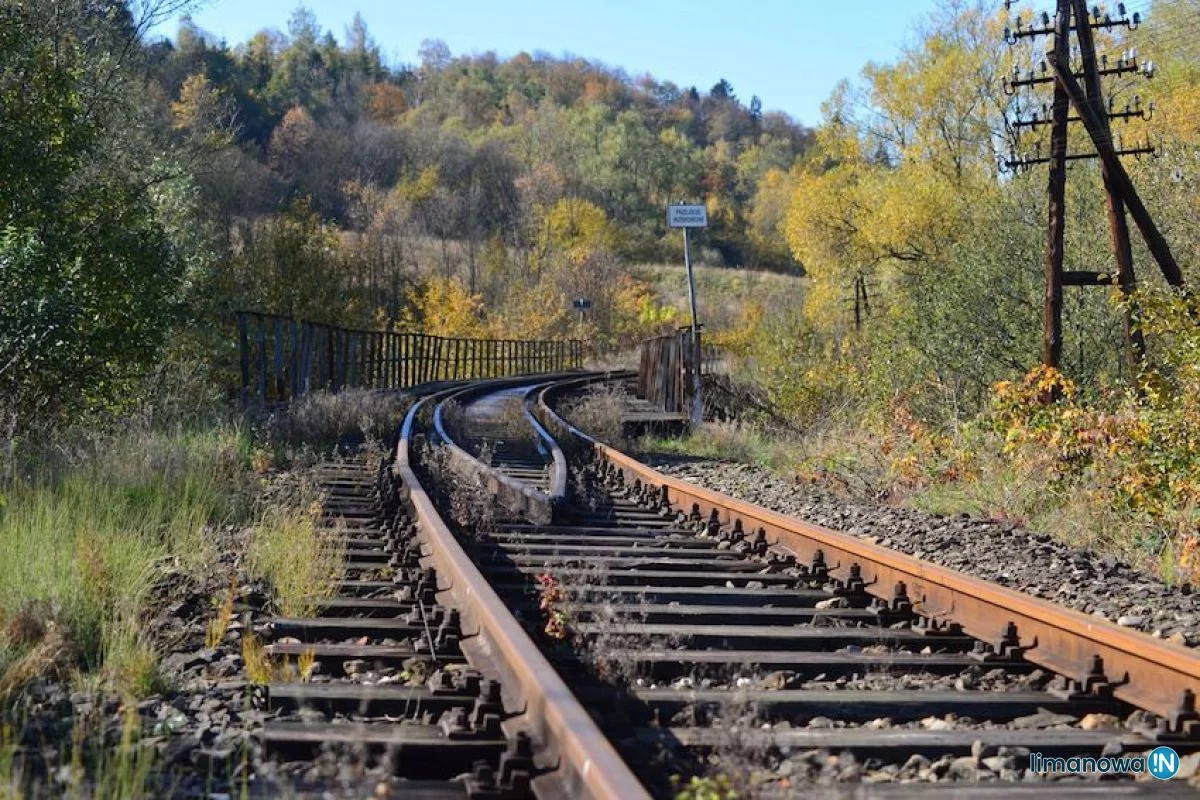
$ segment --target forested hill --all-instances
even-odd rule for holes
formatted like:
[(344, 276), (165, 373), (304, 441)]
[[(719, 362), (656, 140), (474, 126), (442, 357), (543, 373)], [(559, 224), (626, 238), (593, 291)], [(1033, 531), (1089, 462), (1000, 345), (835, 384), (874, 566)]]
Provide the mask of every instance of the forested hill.
[(615, 251), (631, 259), (665, 258), (664, 205), (683, 199), (708, 203), (713, 222), (706, 241), (723, 264), (792, 268), (780, 220), (786, 204), (775, 197), (787, 172), (811, 142), (812, 132), (781, 113), (763, 113), (757, 96), (744, 102), (724, 79), (707, 92), (625, 72), (580, 58), (521, 53), (506, 59), (492, 53), (454, 56), (442, 41), (425, 41), (416, 64), (386, 64), (360, 16), (340, 40), (321, 29), (311, 12), (299, 9), (282, 32), (268, 30), (232, 47), (184, 21), (175, 38), (151, 46), (152, 69), (165, 97), (173, 99), (176, 126), (198, 120), (225, 125), (233, 137), (228, 149), (201, 176), (207, 199), (231, 218), (269, 214), (303, 196), (320, 215), (351, 229), (366, 223), (359, 209), (364, 192), (404, 187), (422, 233), (457, 240), (483, 241), (498, 233), (519, 248), (537, 211), (567, 197), (594, 202), (615, 225)]

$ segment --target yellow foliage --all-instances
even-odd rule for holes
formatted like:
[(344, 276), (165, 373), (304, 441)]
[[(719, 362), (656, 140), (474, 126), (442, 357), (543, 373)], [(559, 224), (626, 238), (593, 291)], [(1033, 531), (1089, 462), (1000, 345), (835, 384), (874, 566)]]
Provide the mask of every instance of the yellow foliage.
[(457, 280), (445, 278), (432, 278), (423, 285), (408, 292), (408, 308), (404, 311), (403, 326), (408, 329), (420, 331), (427, 334), (450, 337), (476, 338), (486, 335), (483, 319), (483, 300), (480, 295), (469, 293)]
[(395, 191), (404, 199), (410, 202), (417, 203), (430, 199), (436, 190), (440, 179), (439, 169), (435, 164), (422, 169), (415, 179), (407, 179), (398, 183)]
[(660, 304), (655, 293), (650, 285), (623, 274), (619, 279), (616, 291), (613, 297), (613, 319), (612, 328), (615, 345), (626, 346), (674, 327), (678, 326), (678, 310), (673, 306)]
[(553, 249), (563, 253), (573, 263), (581, 263), (601, 252), (615, 250), (617, 243), (617, 231), (601, 208), (587, 200), (569, 197), (560, 200), (544, 213), (542, 227), (543, 249)]
[(785, 231), (786, 219), (794, 190), (794, 175), (772, 167), (766, 173), (757, 188), (748, 216), (750, 240), (758, 252), (773, 255), (778, 252), (786, 253), (787, 247)]
[(491, 335), (502, 338), (539, 339), (555, 338), (568, 327), (570, 316), (569, 299), (550, 281), (543, 281), (528, 287), (523, 291), (510, 293), (503, 308), (492, 326)]
[(750, 299), (742, 306), (740, 319), (735, 327), (709, 334), (708, 342), (736, 357), (745, 358), (751, 354), (755, 340), (759, 333), (767, 311), (760, 302), (754, 299)]
[(844, 82), (824, 106), (826, 121), (819, 131), (816, 155), (794, 176), (795, 186), (785, 225), (787, 240), (796, 258), (803, 264), (812, 281), (805, 302), (809, 320), (824, 328), (843, 318), (841, 305), (859, 275), (887, 284), (892, 295), (906, 263), (932, 263), (969, 228), (967, 216), (981, 193), (996, 192), (993, 118), (1002, 104), (995, 78), (1004, 61), (1003, 48), (995, 47), (997, 18), (977, 8), (953, 6), (942, 12), (948, 16), (894, 64), (869, 66), (863, 71), (864, 87), (857, 94)]
[(218, 128), (223, 113), (221, 92), (213, 86), (205, 74), (199, 73), (187, 77), (181, 87), (179, 100), (170, 104), (173, 129), (202, 136), (206, 145), (213, 147), (219, 147), (229, 143), (231, 138), (228, 131)]
[(309, 145), (316, 131), (316, 125), (309, 112), (302, 107), (296, 105), (287, 112), (273, 133), (269, 145), (269, 161), (272, 167), (287, 170), (294, 159)]

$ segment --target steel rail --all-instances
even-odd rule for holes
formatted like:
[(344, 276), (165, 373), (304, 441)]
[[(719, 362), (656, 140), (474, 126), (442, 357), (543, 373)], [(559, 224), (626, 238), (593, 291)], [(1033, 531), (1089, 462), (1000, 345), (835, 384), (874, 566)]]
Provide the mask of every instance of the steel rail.
[(535, 400), (534, 395), (553, 384), (547, 383), (531, 387), (525, 394), (523, 400), (523, 409), (525, 417), (536, 433), (542, 445), (548, 452), (551, 462), (550, 496), (552, 503), (559, 503), (566, 497), (568, 486), (568, 465), (566, 457), (559, 443), (540, 422), (533, 412)]
[[(555, 767), (554, 773), (534, 779), (534, 788), (547, 796), (626, 799), (649, 798), (647, 792), (532, 640), (489, 585), (437, 512), (434, 503), (414, 472), (410, 452), (417, 416), (432, 397), (415, 404), (404, 420), (393, 469), (414, 512), (416, 523), (426, 542), (442, 586), (439, 591), (450, 593), (462, 619), (463, 645), (491, 660), (504, 677), (503, 690), (523, 712), (515, 722), (530, 729), (545, 759)], [(490, 387), (519, 384), (514, 381), (489, 382)], [(476, 634), (465, 634), (473, 628)]]
[[(488, 466), (461, 446), (446, 429), (443, 407), (446, 402), (454, 401), (458, 402), (467, 401), (479, 395), (496, 391), (496, 383), (485, 383), (460, 389), (439, 400), (434, 410), (434, 427), (439, 437), (449, 449), (456, 466), (460, 471), (483, 476), (487, 482), (487, 488), (505, 508), (533, 522), (547, 524), (552, 521), (554, 509), (565, 495), (567, 478), (566, 460), (550, 435), (545, 433), (544, 443), (553, 444), (551, 486), (548, 493)], [(523, 410), (527, 419), (536, 426), (535, 430), (542, 429), (525, 404), (526, 397), (522, 396)], [(507, 381), (508, 386), (529, 384), (527, 378)]]
[(545, 426), (557, 433), (580, 437), (609, 468), (620, 471), (627, 486), (656, 490), (662, 500), (687, 513), (700, 514), (753, 535), (762, 530), (769, 544), (783, 547), (805, 563), (820, 554), (829, 565), (831, 574), (844, 583), (861, 579), (867, 592), (888, 602), (907, 595), (919, 615), (931, 619), (934, 628), (956, 625), (973, 637), (992, 644), (993, 655), (1006, 658), (1018, 654), (1033, 663), (1068, 677), (1075, 683), (1065, 690), (1081, 695), (1106, 693), (1165, 718), (1161, 738), (1184, 737), (1200, 732), (1195, 709), (1195, 697), (1200, 690), (1200, 657), (1193, 651), (1108, 622), (845, 534), (791, 517), (664, 474), (573, 427), (551, 408), (551, 399), (595, 381), (595, 377), (558, 382), (540, 392), (537, 411)]

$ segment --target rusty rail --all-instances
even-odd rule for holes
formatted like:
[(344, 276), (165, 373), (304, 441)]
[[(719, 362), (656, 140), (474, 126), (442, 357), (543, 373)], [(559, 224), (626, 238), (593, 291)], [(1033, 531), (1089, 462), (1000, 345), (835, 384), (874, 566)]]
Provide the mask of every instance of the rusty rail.
[(336, 391), (346, 388), (401, 389), (432, 381), (490, 378), (527, 374), (562, 372), (582, 367), (584, 344), (581, 340), (513, 340), (450, 338), (411, 332), (350, 329), (252, 311), (236, 312), (242, 402), (279, 402), (320, 389)]
[(546, 384), (540, 384), (529, 389), (522, 398), (525, 416), (551, 455), (552, 477), (550, 492), (544, 492), (512, 478), (482, 462), (456, 442), (446, 428), (443, 409), (445, 403), (451, 401), (467, 404), (474, 396), (496, 391), (494, 384), (480, 384), (452, 393), (436, 406), (434, 414), (434, 429), (449, 450), (453, 467), (463, 474), (483, 477), (488, 490), (505, 509), (537, 524), (549, 524), (553, 521), (554, 509), (563, 499), (567, 490), (567, 469), (566, 458), (556, 442), (528, 409), (529, 395)]
[[(513, 724), (528, 729), (541, 747), (541, 761), (555, 770), (534, 780), (534, 787), (543, 796), (598, 798), (649, 798), (647, 793), (563, 681), (489, 585), (437, 513), (434, 504), (412, 469), (409, 450), (417, 417), (425, 403), (433, 401), (431, 397), (413, 406), (403, 424), (394, 467), (428, 548), (429, 557), (444, 584), (438, 591), (449, 593), (462, 618), (463, 647), (494, 664), (504, 678), (503, 687), (512, 705), (525, 711)], [(491, 382), (494, 389), (510, 382)]]
[(1165, 740), (1190, 736), (1200, 731), (1194, 700), (1200, 689), (1200, 659), (1195, 652), (1037, 598), (840, 533), (775, 512), (666, 475), (578, 431), (555, 413), (549, 404), (557, 394), (583, 386), (594, 378), (566, 381), (541, 392), (538, 413), (551, 430), (582, 436), (608, 468), (620, 472), (627, 484), (655, 488), (673, 507), (745, 530), (747, 537), (763, 531), (769, 544), (781, 546), (805, 562), (820, 558), (831, 566), (831, 575), (844, 584), (860, 581), (869, 593), (888, 602), (911, 601), (917, 613), (930, 620), (931, 631), (955, 625), (970, 635), (990, 644), (994, 656), (1009, 657), (1019, 654), (1031, 662), (1068, 677), (1073, 684), (1063, 690), (1071, 694), (1106, 693), (1163, 717), (1166, 728), (1158, 733)]

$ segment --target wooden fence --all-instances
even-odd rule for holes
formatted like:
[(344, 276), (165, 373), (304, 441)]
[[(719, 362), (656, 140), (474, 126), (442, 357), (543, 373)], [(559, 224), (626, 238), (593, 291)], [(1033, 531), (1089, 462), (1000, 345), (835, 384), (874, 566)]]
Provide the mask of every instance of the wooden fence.
[(483, 378), (562, 371), (582, 368), (583, 344), (580, 340), (544, 341), (447, 338), (416, 333), (349, 329), (256, 312), (236, 312), (243, 402), (279, 402), (317, 390), (337, 391), (344, 388), (402, 389), (430, 381)]
[(694, 342), (691, 328), (681, 328), (677, 332), (643, 341), (641, 347), (638, 373), (637, 396), (665, 412), (694, 416), (697, 412), (699, 379), (703, 364), (699, 342)]

